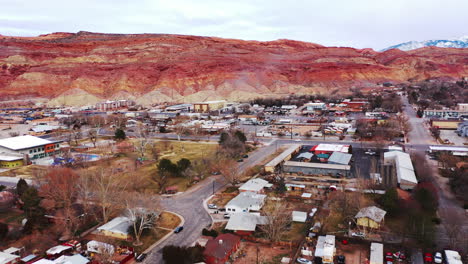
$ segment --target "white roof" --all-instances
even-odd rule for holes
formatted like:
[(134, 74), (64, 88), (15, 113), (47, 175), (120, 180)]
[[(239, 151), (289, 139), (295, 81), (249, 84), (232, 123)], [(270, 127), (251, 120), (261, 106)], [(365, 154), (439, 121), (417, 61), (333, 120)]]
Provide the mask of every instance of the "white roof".
[(463, 147), (445, 146), (429, 146), (430, 151), (452, 151), (463, 152), (468, 152), (468, 148), (467, 147)]
[(255, 206), (259, 206), (263, 204), (264, 200), (266, 197), (266, 195), (254, 193), (252, 192), (241, 192), (241, 193), (228, 202), (226, 206), (224, 207), (230, 207), (235, 206), (241, 208), (249, 208)]
[(26, 136), (9, 137), (11, 138), (0, 139), (0, 146), (6, 148), (13, 150), (17, 150), (26, 149), (34, 147), (55, 143), (48, 140), (33, 136), (29, 135), (24, 135)]
[(62, 256), (53, 261), (55, 262), (53, 263), (60, 264), (86, 264), (90, 262), (88, 259), (83, 256), (79, 254), (76, 254), (72, 256)]
[(325, 236), (319, 236), (317, 240), (316, 248), (315, 253), (315, 257), (323, 257), (323, 252), (325, 240)]
[(23, 157), (22, 156), (18, 156), (6, 154), (0, 154), (0, 161), (13, 161), (23, 159)]
[(373, 220), (378, 223), (382, 221), (383, 220), (386, 213), (386, 211), (379, 208), (375, 206), (369, 206), (371, 207), (366, 207), (361, 209), (357, 214), (355, 217), (356, 218), (361, 218), (365, 217)]
[(54, 261), (46, 259), (41, 259), (35, 262), (33, 263), (36, 264), (56, 264)]
[(277, 165), (290, 155), (300, 147), (300, 145), (299, 144), (296, 144), (292, 145), (287, 149), (279, 155), (265, 165), (265, 166), (269, 167), (269, 166), (273, 167)]
[(296, 222), (305, 222), (307, 218), (307, 213), (305, 212), (297, 211), (293, 211), (292, 214), (292, 220)]
[(18, 252), (22, 249), (14, 247), (11, 247), (2, 251), (5, 253), (12, 254), (16, 252)]
[(114, 246), (106, 243), (93, 240), (91, 240), (86, 244), (87, 250), (87, 251), (91, 252), (100, 253), (104, 251), (111, 253), (112, 252), (113, 254), (114, 250)]
[(370, 252), (370, 264), (383, 264), (383, 244), (379, 243), (371, 243)]
[(447, 259), (447, 264), (463, 264), (460, 254), (456, 251), (450, 250), (446, 250), (444, 251)]
[(46, 252), (48, 255), (52, 255), (59, 254), (64, 251), (73, 248), (70, 246), (69, 246), (60, 245), (53, 247), (46, 251)]
[(97, 228), (97, 230), (102, 231), (109, 231), (115, 233), (119, 233), (125, 235), (129, 234), (128, 233), (128, 228), (131, 224), (131, 220), (129, 218), (122, 216), (115, 218), (103, 225)]
[(3, 252), (0, 251), (0, 264), (4, 264), (9, 263), (14, 260), (18, 258), (19, 258), (19, 256)]
[(229, 230), (240, 231), (255, 231), (257, 223), (258, 224), (266, 224), (266, 219), (264, 216), (260, 216), (258, 215), (245, 212), (238, 212), (240, 213), (236, 213), (232, 214), (225, 228), (225, 229)]
[(335, 236), (333, 235), (326, 235), (323, 247), (323, 256), (326, 257), (331, 257), (334, 255), (335, 249)]
[(349, 171), (351, 167), (349, 165), (335, 164), (321, 163), (303, 162), (287, 161), (285, 162), (284, 163), (284, 167), (290, 166), (294, 167), (298, 167), (317, 168), (331, 169), (344, 170)]
[(38, 125), (36, 126), (30, 129), (33, 129), (31, 130), (37, 133), (42, 132), (51, 131), (57, 129), (61, 128), (59, 127), (61, 126), (44, 125)]
[(340, 152), (333, 152), (330, 156), (328, 160), (328, 163), (333, 163), (345, 165), (348, 165), (352, 157), (352, 154)]
[(262, 190), (268, 183), (268, 181), (258, 178), (253, 178), (255, 179), (251, 179), (238, 188), (240, 189), (239, 190), (245, 191), (249, 191), (258, 192)]
[(331, 144), (327, 144), (321, 143), (323, 144), (319, 144), (315, 149), (315, 151), (320, 151), (335, 152), (335, 151), (339, 152), (348, 153), (349, 151), (349, 145)]
[(311, 198), (312, 196), (312, 194), (310, 193), (304, 193), (300, 196), (303, 198)]
[(415, 185), (418, 183), (411, 160), (410, 155), (406, 153), (399, 151), (393, 151), (389, 152), (384, 152), (384, 162), (387, 163), (394, 160), (397, 174), (398, 183), (410, 183)]

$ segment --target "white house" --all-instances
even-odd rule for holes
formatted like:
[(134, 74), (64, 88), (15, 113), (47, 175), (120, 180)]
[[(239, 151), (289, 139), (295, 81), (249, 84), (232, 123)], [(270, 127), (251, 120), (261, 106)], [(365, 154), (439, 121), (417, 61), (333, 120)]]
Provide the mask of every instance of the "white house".
[(242, 192), (226, 204), (226, 212), (232, 215), (234, 213), (242, 212), (259, 211), (263, 207), (266, 195), (254, 193), (255, 192)]
[(20, 259), (21, 258), (17, 255), (15, 255), (3, 252), (0, 251), (0, 264), (12, 264), (18, 262), (16, 261)]
[(60, 147), (59, 142), (55, 141), (51, 141), (37, 137), (29, 135), (24, 136), (10, 137), (11, 138), (0, 139), (0, 152), (3, 152), (13, 154), (28, 155), (30, 159), (37, 159), (55, 155), (59, 153)]
[(305, 212), (297, 211), (293, 211), (292, 214), (292, 221), (297, 222), (306, 222), (307, 218), (307, 213)]
[(256, 214), (244, 212), (239, 212), (241, 213), (236, 213), (231, 216), (225, 228), (225, 229), (235, 231), (240, 231), (251, 232), (255, 231), (257, 225), (263, 225), (267, 223), (267, 220), (265, 216), (260, 216), (258, 213)]
[(245, 192), (264, 193), (264, 188), (270, 185), (268, 181), (258, 178), (253, 178), (255, 179), (251, 179), (238, 188), (240, 192)]
[(128, 233), (128, 229), (129, 227), (132, 223), (130, 219), (126, 217), (122, 216), (115, 218), (101, 226), (97, 228), (97, 231), (101, 234), (105, 236), (118, 238), (121, 239), (127, 239), (129, 235)]

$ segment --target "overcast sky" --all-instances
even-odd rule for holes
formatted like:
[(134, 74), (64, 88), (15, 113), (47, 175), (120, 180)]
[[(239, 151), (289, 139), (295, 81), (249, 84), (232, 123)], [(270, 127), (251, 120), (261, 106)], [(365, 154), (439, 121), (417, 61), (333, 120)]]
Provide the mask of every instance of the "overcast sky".
[(53, 32), (69, 32), (86, 31), (112, 33), (162, 33), (213, 36), (251, 40), (272, 40), (284, 38), (312, 42), (329, 46), (349, 46), (359, 48), (369, 47), (378, 50), (394, 44), (414, 40), (457, 38), (468, 34), (468, 0), (286, 0), (233, 0), (229, 1), (217, 0), (106, 0), (0, 0), (0, 35), (31, 36)]

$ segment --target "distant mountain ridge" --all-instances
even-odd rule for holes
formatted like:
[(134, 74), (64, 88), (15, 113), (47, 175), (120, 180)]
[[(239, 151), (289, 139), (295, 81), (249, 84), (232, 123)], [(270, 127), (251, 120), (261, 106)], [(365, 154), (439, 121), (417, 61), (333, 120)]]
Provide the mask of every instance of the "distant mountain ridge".
[(419, 48), (432, 46), (444, 48), (468, 48), (468, 35), (457, 39), (439, 40), (414, 41), (411, 41), (391, 46), (387, 48), (382, 50), (383, 51), (389, 50), (392, 49), (399, 49), (405, 51), (417, 49)]

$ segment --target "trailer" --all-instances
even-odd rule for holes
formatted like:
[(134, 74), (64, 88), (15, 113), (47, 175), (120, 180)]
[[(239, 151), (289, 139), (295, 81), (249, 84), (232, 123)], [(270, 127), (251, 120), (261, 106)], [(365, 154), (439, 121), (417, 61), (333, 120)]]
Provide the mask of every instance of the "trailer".
[(369, 264), (383, 264), (384, 259), (383, 256), (383, 244), (379, 243), (371, 243), (370, 252), (370, 260)]

